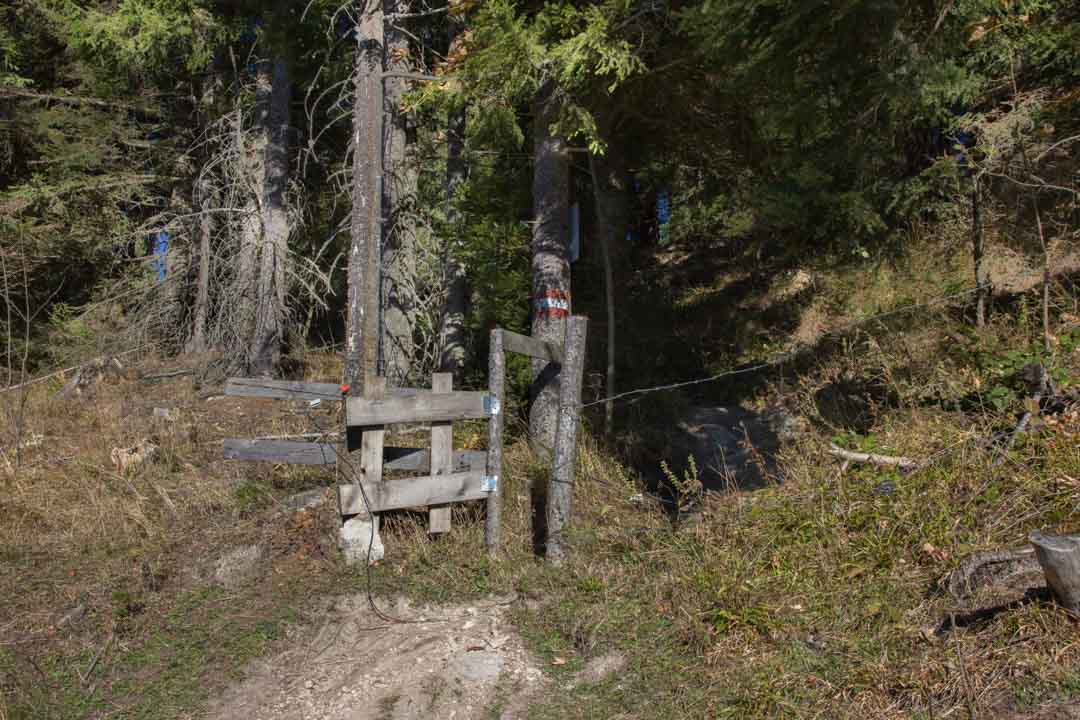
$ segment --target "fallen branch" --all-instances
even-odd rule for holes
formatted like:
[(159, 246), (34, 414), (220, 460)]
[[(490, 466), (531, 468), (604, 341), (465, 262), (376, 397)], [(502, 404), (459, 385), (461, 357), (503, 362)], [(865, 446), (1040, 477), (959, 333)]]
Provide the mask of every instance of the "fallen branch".
[(190, 375), (194, 374), (194, 370), (187, 369), (173, 371), (149, 375), (140, 376), (140, 381), (152, 381), (172, 378)]
[(870, 464), (878, 466), (893, 467), (908, 471), (918, 469), (924, 463), (902, 456), (892, 456), (851, 451), (841, 448), (833, 443), (829, 444), (829, 453), (846, 461)]

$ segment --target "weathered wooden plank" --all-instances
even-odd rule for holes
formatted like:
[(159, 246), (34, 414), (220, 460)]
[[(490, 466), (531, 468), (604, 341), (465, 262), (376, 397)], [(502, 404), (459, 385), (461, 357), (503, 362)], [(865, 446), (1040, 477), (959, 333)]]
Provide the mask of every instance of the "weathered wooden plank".
[(443, 475), (386, 480), (381, 482), (339, 485), (339, 497), (342, 515), (362, 513), (365, 508), (359, 485), (363, 486), (373, 512), (415, 507), (420, 507), (487, 498), (488, 494), (483, 488), (483, 472), (473, 471)]
[(563, 349), (556, 344), (506, 330), (501, 330), (502, 338), (502, 343), (504, 350), (521, 354), (549, 362), (562, 363), (563, 359)]
[[(501, 532), (501, 497), (503, 490), (501, 467), (503, 423), (504, 413), (500, 410), (489, 422), (488, 451), (486, 455), (486, 475), (495, 478), (495, 490), (489, 493), (487, 499), (485, 526), (485, 547), (491, 555), (497, 554), (499, 548)], [(489, 362), (489, 391), (501, 408), (503, 404), (505, 377), (505, 357), (503, 344), (504, 334), (498, 329), (492, 329), (490, 337)]]
[(234, 460), (257, 461), (306, 465), (334, 465), (337, 460), (337, 450), (334, 444), (324, 443), (277, 440), (226, 439), (224, 443), (224, 458)]
[[(229, 396), (270, 398), (308, 401), (312, 400), (341, 401), (343, 397), (341, 386), (333, 383), (290, 381), (255, 378), (231, 378), (226, 381), (225, 394)], [(421, 388), (394, 388), (385, 392), (392, 397), (413, 397), (430, 394), (429, 390)]]
[(409, 397), (390, 397), (380, 400), (350, 397), (346, 399), (347, 421), (348, 426), (372, 426), (402, 423), (449, 421), (489, 417), (484, 403), (489, 393), (478, 391), (459, 391), (445, 394), (428, 394)]
[[(224, 459), (308, 465), (331, 465), (337, 462), (338, 445), (330, 443), (307, 442), (270, 439), (225, 439), (224, 444)], [(416, 471), (424, 473), (430, 473), (430, 449), (424, 448), (390, 447), (383, 448), (383, 471)], [(453, 472), (460, 472), (472, 470), (480, 471), (485, 467), (487, 452), (463, 450), (453, 452)]]
[(226, 383), (225, 394), (229, 396), (272, 398), (294, 400), (333, 400), (340, 401), (342, 397), (341, 387), (337, 384), (327, 383), (289, 381), (258, 378), (229, 378)]
[[(363, 482), (377, 483), (381, 482), (383, 474), (383, 454), (385, 435), (385, 429), (381, 427), (365, 427), (361, 442), (360, 459)], [(377, 402), (383, 398), (386, 388), (386, 377), (375, 377), (365, 384), (364, 399), (371, 402)]]
[(561, 370), (559, 407), (555, 445), (554, 467), (548, 491), (546, 554), (546, 559), (554, 565), (560, 565), (566, 557), (566, 551), (563, 534), (572, 517), (572, 504), (576, 465), (576, 445), (580, 412), (581, 394), (585, 356), (587, 318), (573, 315), (568, 321), (566, 331), (566, 355)]
[[(431, 467), (430, 472), (432, 476), (451, 474), (453, 462), (452, 456), (453, 436), (452, 422), (433, 422), (431, 426)], [(440, 534), (449, 532), (451, 528), (451, 507), (444, 505), (429, 508), (429, 534)], [(452, 392), (453, 376), (448, 373), (434, 373), (432, 380), (432, 393), (437, 394)]]

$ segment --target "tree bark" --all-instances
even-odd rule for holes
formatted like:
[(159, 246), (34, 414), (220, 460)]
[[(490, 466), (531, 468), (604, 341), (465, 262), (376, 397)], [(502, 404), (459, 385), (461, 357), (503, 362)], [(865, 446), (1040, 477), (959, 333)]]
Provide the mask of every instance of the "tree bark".
[(207, 329), (209, 302), (211, 237), (213, 230), (213, 222), (210, 210), (212, 204), (208, 188), (201, 184), (198, 188), (198, 201), (201, 213), (197, 223), (198, 243), (198, 267), (196, 279), (196, 294), (193, 311), (192, 331), (185, 349), (189, 353), (202, 353), (208, 351)]
[(606, 315), (606, 377), (605, 394), (608, 400), (605, 404), (605, 433), (609, 435), (613, 432), (614, 418), (614, 403), (610, 399), (616, 394), (616, 328), (615, 283), (616, 267), (619, 257), (618, 249), (622, 233), (628, 224), (629, 214), (628, 188), (629, 180), (621, 158), (614, 155), (609, 147), (609, 153), (603, 156), (590, 155), (590, 170), (592, 177), (598, 238), (600, 242), (604, 271)]
[[(446, 215), (450, 236), (446, 244), (446, 257), (448, 282), (446, 306), (441, 321), (439, 342), (440, 352), (440, 371), (452, 373), (459, 383), (464, 369), (466, 356), (466, 337), (465, 320), (468, 296), (466, 269), (461, 259), (462, 241), (462, 218), (458, 208), (458, 194), (467, 177), (467, 166), (463, 157), (466, 116), (466, 108), (462, 106), (449, 111), (447, 122)], [(451, 44), (462, 26), (452, 19), (450, 28)]]
[(973, 257), (977, 292), (976, 297), (976, 326), (982, 328), (985, 324), (987, 307), (989, 296), (989, 284), (984, 263), (984, 242), (981, 213), (981, 190), (978, 177), (976, 176), (972, 193), (972, 219)]
[(266, 147), (261, 217), (262, 235), (260, 240), (255, 323), (250, 350), (249, 363), (253, 372), (265, 376), (271, 375), (279, 362), (285, 338), (285, 323), (287, 296), (287, 278), (288, 242), (290, 231), (287, 207), (287, 192), (289, 180), (289, 158), (288, 151), (291, 86), (286, 60), (277, 57), (271, 64), (271, 90), (266, 118)]
[[(534, 104), (534, 152), (535, 158), (533, 182), (534, 224), (531, 246), (532, 260), (532, 337), (562, 346), (565, 338), (566, 320), (571, 311), (569, 245), (569, 165), (567, 144), (564, 139), (551, 135), (550, 127), (557, 115), (551, 83), (541, 89)], [(550, 456), (554, 443), (557, 423), (559, 391), (557, 366), (541, 360), (533, 360), (532, 405), (530, 411), (530, 437), (534, 448), (543, 455)]]
[[(417, 191), (418, 172), (410, 153), (414, 134), (410, 125), (410, 117), (401, 108), (405, 94), (409, 91), (409, 80), (402, 78), (387, 78), (382, 82), (388, 121), (384, 129), (383, 159), (384, 165), (384, 243), (382, 258), (384, 272), (382, 290), (383, 314), (382, 365), (392, 385), (405, 385), (413, 373), (418, 353), (415, 345), (414, 330), (417, 308), (417, 262), (416, 231), (411, 215)], [(411, 70), (409, 39), (406, 34), (391, 23), (386, 27), (383, 66), (388, 71), (407, 72)], [(411, 0), (384, 0), (384, 12), (389, 15), (410, 13)]]
[(271, 66), (266, 62), (259, 62), (256, 67), (254, 119), (251, 133), (245, 133), (242, 118), (238, 117), (235, 129), (237, 146), (243, 162), (246, 185), (243, 189), (244, 209), (240, 222), (240, 234), (235, 285), (236, 304), (231, 330), (235, 334), (229, 345), (237, 350), (244, 363), (249, 363), (252, 355), (250, 350), (251, 338), (258, 314), (258, 261), (263, 232), (263, 216), (261, 204), (265, 196), (265, 161), (268, 136), (269, 108), (273, 82)]
[(378, 175), (381, 153), (381, 116), (382, 94), (381, 88), (383, 21), (381, 7), (361, 16), (357, 32), (358, 42), (356, 59), (352, 130), (353, 157), (351, 233), (347, 272), (348, 283), (344, 381), (350, 385), (350, 394), (361, 396), (366, 377), (375, 375), (378, 352), (378, 325), (379, 297), (378, 286), (381, 190)]

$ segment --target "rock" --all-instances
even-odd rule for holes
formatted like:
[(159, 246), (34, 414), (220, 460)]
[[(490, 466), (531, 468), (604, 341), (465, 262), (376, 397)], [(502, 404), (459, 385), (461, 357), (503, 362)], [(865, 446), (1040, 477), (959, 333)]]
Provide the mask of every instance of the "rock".
[[(689, 466), (688, 458), (693, 456), (698, 472), (698, 478), (706, 490), (726, 490), (733, 486), (744, 488), (760, 487), (777, 468), (774, 458), (782, 443), (791, 440), (802, 431), (803, 425), (799, 419), (779, 407), (760, 414), (740, 407), (717, 407), (692, 407), (687, 416), (674, 427), (663, 455), (676, 477), (682, 479)], [(664, 478), (659, 478), (662, 484), (668, 484)]]
[(153, 418), (160, 419), (170, 422), (175, 422), (178, 416), (178, 411), (173, 408), (153, 407)]
[(250, 545), (237, 548), (221, 558), (217, 563), (214, 574), (215, 581), (227, 588), (234, 589), (254, 580), (258, 575), (258, 566), (264, 555), (263, 549), (257, 545)]
[(373, 563), (381, 560), (384, 556), (385, 551), (378, 528), (378, 518), (364, 515), (357, 515), (344, 522), (339, 532), (339, 543), (348, 565), (356, 565), (368, 562)]
[(324, 488), (318, 488), (294, 494), (283, 501), (283, 505), (287, 511), (295, 512), (315, 508), (324, 504), (327, 499), (327, 494)]
[(499, 653), (486, 651), (473, 651), (462, 654), (455, 664), (455, 671), (463, 681), (484, 683), (496, 681), (501, 674), (505, 664), (504, 659)]
[(609, 653), (590, 659), (579, 673), (576, 679), (578, 683), (598, 683), (610, 676), (623, 670), (626, 664), (626, 657), (617, 650)]

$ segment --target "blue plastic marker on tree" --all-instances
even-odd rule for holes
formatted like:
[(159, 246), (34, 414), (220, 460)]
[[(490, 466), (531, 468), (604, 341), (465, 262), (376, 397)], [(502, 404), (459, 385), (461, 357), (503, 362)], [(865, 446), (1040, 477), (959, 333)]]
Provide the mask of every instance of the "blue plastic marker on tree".
[(158, 281), (161, 282), (165, 280), (167, 275), (167, 262), (166, 257), (169, 249), (170, 239), (169, 232), (162, 230), (154, 235), (154, 242), (153, 253), (155, 257), (150, 264), (152, 268), (156, 271)]

